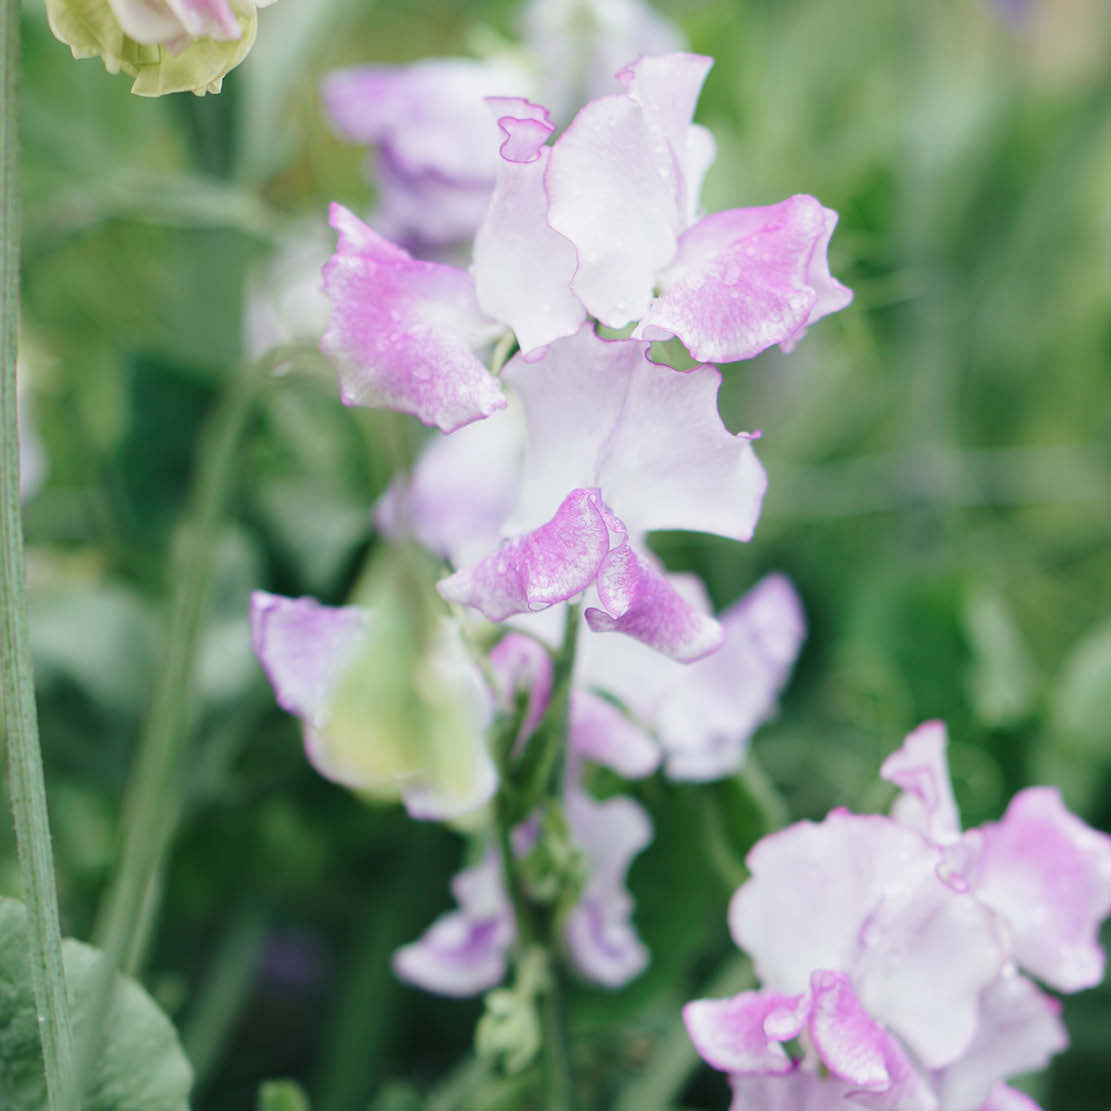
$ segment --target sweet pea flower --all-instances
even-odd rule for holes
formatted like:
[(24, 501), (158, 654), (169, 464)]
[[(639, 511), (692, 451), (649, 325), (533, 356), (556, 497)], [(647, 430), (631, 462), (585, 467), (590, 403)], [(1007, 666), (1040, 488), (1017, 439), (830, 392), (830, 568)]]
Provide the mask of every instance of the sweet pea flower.
[[(683, 1015), (696, 1048), (708, 1063), (731, 1074), (736, 1107), (832, 1108), (848, 1097), (875, 1108), (1001, 1111), (1034, 1106), (1004, 1084), (1005, 1077), (1040, 1067), (1068, 1042), (1055, 1002), (1018, 971), (1023, 966), (1062, 991), (1098, 983), (1104, 967), (1096, 939), (1099, 923), (1111, 910), (1111, 840), (1067, 813), (1053, 789), (1033, 788), (1016, 795), (1003, 820), (961, 834), (945, 760), (946, 733), (940, 722), (929, 722), (909, 735), (903, 747), (885, 761), (881, 774), (903, 788), (890, 818), (833, 811), (822, 824), (799, 823), (759, 841), (747, 858), (752, 877), (733, 897), (728, 916), (735, 941), (752, 955), (763, 988), (731, 999), (689, 1003)], [(781, 1046), (797, 1037), (804, 1056), (793, 1061)]]
[[(572, 963), (585, 978), (613, 989), (624, 985), (644, 969), (649, 957), (631, 922), (633, 903), (624, 883), (632, 859), (652, 841), (651, 822), (641, 806), (625, 796), (596, 801), (581, 786), (582, 756), (600, 758), (624, 773), (630, 769), (626, 754), (619, 745), (613, 747), (614, 761), (607, 761), (608, 752), (594, 750), (586, 754), (576, 748), (576, 731), (572, 727), (563, 801), (573, 842), (583, 855), (586, 881), (576, 904), (566, 915), (561, 933)], [(475, 995), (502, 982), (516, 934), (512, 907), (505, 888), (499, 853), (491, 846), (477, 864), (457, 874), (451, 884), (458, 908), (441, 916), (419, 939), (394, 953), (394, 970), (400, 978), (430, 991), (455, 996)], [(540, 722), (552, 690), (552, 657), (533, 639), (511, 632), (491, 652), (490, 663), (502, 709), (509, 710), (517, 690), (528, 696), (519, 745), (523, 745)], [(536, 823), (530, 819), (515, 829), (511, 839), (516, 855), (525, 856), (536, 839)]]
[(275, 0), (46, 0), (48, 20), (55, 36), (70, 47), (76, 59), (100, 55), (109, 73), (126, 72), (135, 79), (131, 91), (137, 95), (154, 96), (189, 90), (199, 95), (220, 91), (223, 77), (245, 57), (253, 43), (257, 28), (257, 9), (271, 5)]
[(357, 791), (378, 795), (398, 792), (412, 818), (453, 819), (474, 810), (490, 799), (496, 787), (496, 773), (485, 744), (485, 731), (493, 715), (490, 695), (477, 666), (453, 622), (437, 618), (424, 644), (413, 644), (412, 615), (392, 611), (386, 597), (375, 608), (323, 606), (311, 598), (292, 599), (256, 590), (251, 597), (252, 644), (282, 707), (302, 720), (307, 758), (323, 776)]
[(585, 611), (593, 631), (622, 631), (676, 659), (690, 661), (714, 651), (724, 638), (719, 624), (677, 592), (643, 544), (647, 531), (668, 528), (710, 532), (740, 540), (752, 537), (767, 481), (746, 434), (732, 435), (722, 424), (715, 405), (721, 374), (707, 365), (682, 374), (649, 361), (644, 342), (602, 340), (586, 325), (573, 336), (551, 343), (539, 358), (514, 357), (501, 377), (520, 401), (525, 431), (524, 460), (514, 509), (502, 526), (503, 542), (493, 553), (442, 581), (438, 589), (447, 600), (475, 607), (494, 622), (570, 600), (590, 588), (599, 603)]
[(714, 144), (707, 130), (689, 122), (712, 59), (686, 53), (642, 58), (617, 73), (624, 91), (589, 102), (554, 144), (545, 178), (549, 226), (573, 243), (579, 259), (571, 287), (591, 315), (613, 328), (639, 320), (637, 335), (655, 339), (678, 336), (696, 360), (717, 363), (749, 358), (775, 343), (790, 351), (813, 322), (848, 305), (852, 293), (830, 276), (826, 252), (838, 216), (809, 196), (797, 195), (775, 205), (718, 212), (698, 220), (698, 197), (705, 172), (713, 160)]

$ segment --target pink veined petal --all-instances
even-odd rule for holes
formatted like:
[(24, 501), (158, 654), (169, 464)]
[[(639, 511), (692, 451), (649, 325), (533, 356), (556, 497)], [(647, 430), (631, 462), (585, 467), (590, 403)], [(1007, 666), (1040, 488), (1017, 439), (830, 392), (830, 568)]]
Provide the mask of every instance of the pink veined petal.
[(498, 383), (472, 351), (494, 338), (500, 327), (483, 315), (475, 300), (472, 279), (465, 272), (443, 264), (413, 260), (405, 251), (383, 239), (342, 206), (332, 204), (329, 223), (340, 233), (336, 252), (324, 268), (324, 287), (333, 309), (320, 347), (337, 362), (342, 400), (347, 405), (382, 406), (409, 413), (448, 432), (503, 408), (506, 402)]
[(586, 977), (614, 989), (634, 978), (648, 963), (649, 956), (632, 923), (633, 901), (625, 886), (626, 874), (633, 858), (651, 842), (653, 833), (648, 815), (638, 803), (621, 796), (598, 802), (573, 787), (566, 796), (567, 819), (575, 839), (585, 854), (589, 878), (577, 906), (569, 913), (563, 932), (571, 959)]
[(503, 708), (508, 711), (512, 709), (518, 695), (523, 694), (527, 696), (526, 706), (518, 737), (519, 741), (527, 739), (538, 727), (547, 709), (553, 685), (554, 671), (552, 656), (538, 640), (522, 634), (511, 632), (501, 639), (488, 656), (491, 671), (498, 685)]
[(602, 609), (589, 607), (583, 616), (594, 632), (622, 632), (681, 662), (692, 662), (720, 648), (724, 634), (716, 619), (692, 605), (675, 589), (649, 556), (640, 556), (626, 543), (614, 549), (604, 558), (598, 571), (596, 586)]
[(887, 1037), (883, 1030), (867, 1013), (854, 993), (851, 980), (843, 973), (818, 969), (811, 977), (812, 1010), (809, 1025), (811, 1039), (822, 1061), (836, 1075), (853, 1084), (866, 1089), (885, 1091), (890, 1087), (891, 1079), (885, 1064), (884, 1044)]
[(687, 134), (693, 105), (710, 60), (693, 55), (677, 54), (658, 58), (643, 58), (620, 74), (627, 92), (601, 97), (582, 108), (554, 147), (547, 175), (551, 226), (575, 244), (579, 261), (573, 288), (590, 313), (609, 326), (620, 327), (643, 316), (651, 301), (656, 274), (671, 262), (690, 207), (683, 172), (689, 162)]
[(597, 488), (571, 490), (550, 522), (505, 543), (489, 557), (438, 582), (437, 590), (446, 601), (477, 607), (489, 620), (500, 621), (511, 615), (538, 610), (579, 595), (594, 579), (611, 543), (610, 531)]
[(525, 431), (519, 405), (511, 403), (507, 408), (447, 435), (433, 434), (418, 459), (410, 476), (396, 478), (375, 507), (375, 525), (394, 541), (411, 538), (459, 567), (476, 561), (497, 546), (502, 536), (502, 527), (517, 497)]
[(1058, 990), (1069, 992), (1097, 985), (1103, 977), (1104, 955), (1098, 939), (1099, 926), (1111, 911), (1111, 837), (1093, 829), (1068, 811), (1055, 787), (1032, 787), (1015, 794), (1002, 821), (979, 826), (982, 846), (971, 875), (974, 895), (1005, 918), (1018, 963)]
[(569, 745), (574, 752), (604, 764), (628, 779), (636, 779), (652, 774), (660, 763), (660, 750), (650, 736), (610, 701), (586, 690), (574, 690), (571, 695), (569, 737)]
[(750, 539), (760, 510), (767, 479), (746, 435), (731, 435), (721, 422), (716, 406), (720, 374), (709, 366), (683, 374), (648, 361), (644, 342), (602, 340), (587, 325), (573, 336), (555, 341), (534, 363), (514, 358), (502, 377), (519, 394), (525, 415), (528, 445), (518, 504), (510, 520), (515, 530), (534, 527), (550, 515), (571, 486), (599, 486), (607, 504), (636, 537), (648, 529), (672, 528), (711, 532), (737, 539)]
[(526, 355), (560, 337), (573, 334), (585, 320), (585, 310), (570, 288), (578, 261), (573, 245), (547, 224), (548, 198), (544, 180), (551, 149), (543, 145), (553, 129), (544, 110), (527, 102), (498, 98), (492, 106), (501, 114), (497, 123), (506, 137), (502, 146), (497, 181), (487, 214), (475, 237), (473, 271), (478, 302), (486, 313), (509, 324)]
[(826, 252), (838, 216), (808, 195), (797, 195), (772, 206), (729, 210), (708, 215), (682, 234), (674, 262), (659, 276), (660, 295), (642, 317), (637, 333), (653, 339), (676, 334), (697, 360), (718, 363), (750, 358), (777, 342), (789, 351), (811, 323), (848, 305), (853, 294), (830, 277)]
[(251, 594), (250, 615), (252, 647), (272, 686), (279, 706), (311, 725), (320, 725), (326, 720), (330, 695), (366, 642), (371, 624), (370, 612), (358, 607), (328, 607), (309, 597), (293, 599), (257, 590)]
[(933, 719), (921, 725), (907, 736), (902, 747), (886, 758), (880, 769), (880, 776), (900, 787), (904, 793), (897, 798), (891, 814), (899, 822), (921, 833), (938, 844), (951, 841), (961, 833), (960, 820), (952, 790), (946, 755), (948, 741), (945, 723)]
[(175, 14), (191, 37), (196, 38), (205, 36), (224, 41), (236, 41), (242, 36), (242, 30), (234, 12), (226, 0), (166, 0), (166, 4)]
[(444, 995), (462, 997), (476, 994), (497, 985), (505, 976), (508, 953), (515, 935), (512, 911), (502, 885), (500, 861), (496, 853), (490, 853), (478, 865), (457, 874), (451, 882), (460, 909), (440, 916), (418, 940), (397, 950), (393, 958), (393, 968), (399, 978), (429, 991)]
[(947, 1111), (984, 1106), (985, 1099), (990, 1102), (992, 1089), (1004, 1078), (1044, 1068), (1053, 1055), (1068, 1046), (1068, 1035), (1059, 1017), (1060, 1003), (1040, 990), (1025, 977), (1006, 971), (982, 993), (976, 1034), (967, 1051), (937, 1077), (942, 1106)]
[(682, 1016), (689, 1036), (700, 1056), (715, 1069), (735, 1074), (786, 1075), (796, 1067), (780, 1044), (798, 1036), (805, 1027), (810, 1015), (811, 1000), (809, 993), (789, 996), (767, 991), (748, 991), (726, 1000), (699, 1000), (688, 1003), (683, 1007)]

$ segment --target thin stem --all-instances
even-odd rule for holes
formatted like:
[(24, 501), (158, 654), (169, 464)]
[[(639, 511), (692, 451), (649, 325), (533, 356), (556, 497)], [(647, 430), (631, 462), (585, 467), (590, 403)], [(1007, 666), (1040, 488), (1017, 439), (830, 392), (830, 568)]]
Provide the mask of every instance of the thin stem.
[(20, 209), (18, 191), (18, 140), (20, 0), (0, 0), (0, 281), (0, 637), (0, 693), (8, 755), (10, 802), (16, 837), (22, 885), (28, 913), (31, 978), (41, 1040), (48, 1104), (51, 1111), (67, 1111), (73, 1104), (71, 1018), (63, 968), (57, 898), (29, 646), (24, 577), (22, 525), (19, 492), (19, 446), (16, 366), (18, 342)]
[(553, 967), (550, 971), (550, 984), (540, 1000), (540, 1013), (543, 1041), (544, 1081), (543, 1105), (546, 1111), (572, 1111), (573, 1082), (569, 1056), (565, 1000), (557, 970)]

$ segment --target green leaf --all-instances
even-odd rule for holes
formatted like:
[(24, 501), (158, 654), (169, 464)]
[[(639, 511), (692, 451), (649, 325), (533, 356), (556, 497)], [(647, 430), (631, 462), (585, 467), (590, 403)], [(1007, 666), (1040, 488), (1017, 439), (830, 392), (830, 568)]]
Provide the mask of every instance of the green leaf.
[(289, 1080), (272, 1080), (263, 1083), (259, 1090), (257, 1111), (310, 1111), (310, 1102), (305, 1092), (296, 1082)]
[[(117, 975), (113, 1001), (103, 1025), (105, 1045), (95, 1060), (82, 1106), (84, 1111), (187, 1111), (193, 1072), (181, 1049), (175, 1029), (145, 990), (133, 981)], [(6, 1111), (39, 1111), (47, 1105), (36, 1016), (30, 981), (26, 912), (22, 902), (0, 898), (0, 1106)], [(71, 939), (63, 941), (63, 961), (77, 1029), (77, 1043), (81, 1044), (101, 967), (101, 951)]]

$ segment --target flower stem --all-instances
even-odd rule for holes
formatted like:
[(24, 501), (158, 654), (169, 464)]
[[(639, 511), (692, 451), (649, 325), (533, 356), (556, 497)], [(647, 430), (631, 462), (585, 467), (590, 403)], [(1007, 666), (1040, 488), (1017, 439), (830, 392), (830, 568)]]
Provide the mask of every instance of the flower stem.
[(67, 1111), (73, 1105), (71, 1017), (63, 969), (57, 899), (33, 683), (25, 597), (22, 525), (19, 492), (19, 448), (16, 368), (18, 343), (20, 219), (18, 168), (18, 139), (20, 0), (0, 0), (0, 283), (0, 692), (9, 768), (9, 791), (23, 890), (28, 912), (31, 977), (40, 1034), (49, 1111)]

